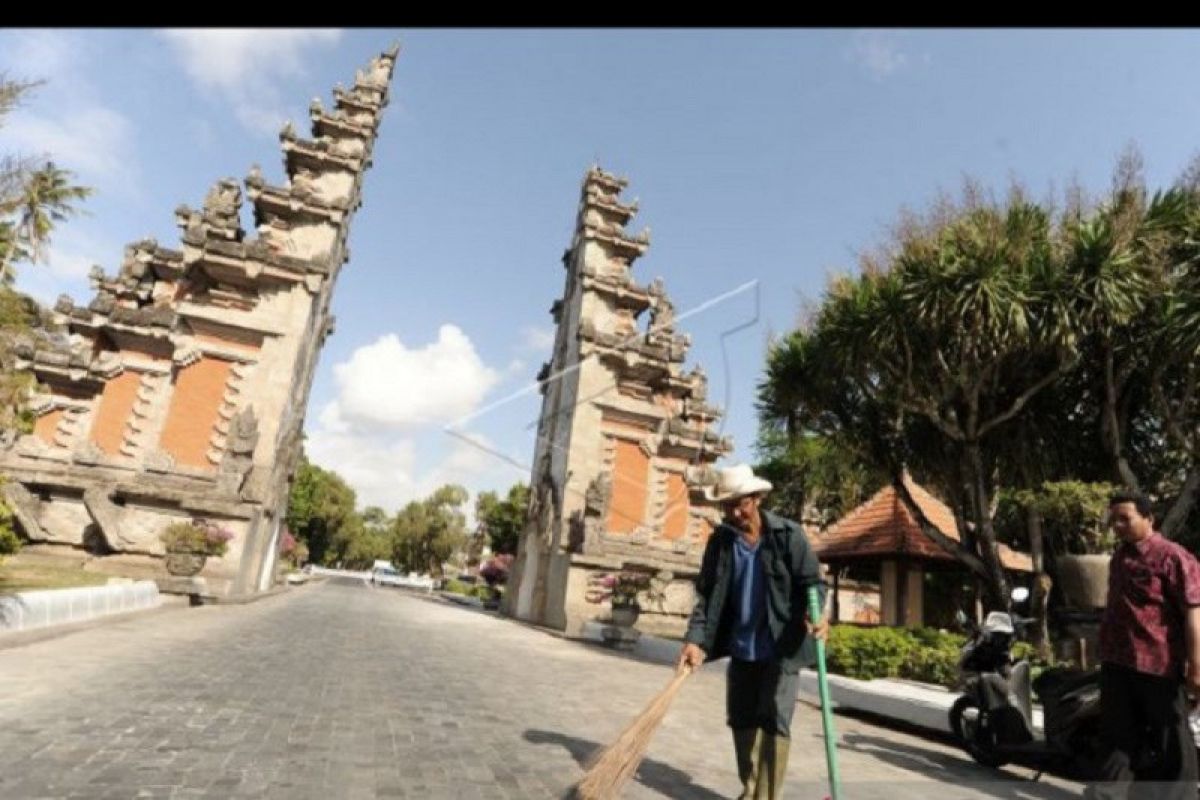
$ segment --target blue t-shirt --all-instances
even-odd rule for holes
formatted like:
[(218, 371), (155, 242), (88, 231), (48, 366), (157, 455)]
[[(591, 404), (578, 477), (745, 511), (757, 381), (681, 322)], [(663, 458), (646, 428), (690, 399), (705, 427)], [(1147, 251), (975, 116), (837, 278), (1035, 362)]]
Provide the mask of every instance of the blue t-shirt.
[(766, 602), (766, 586), (763, 566), (757, 555), (762, 539), (753, 546), (747, 545), (741, 535), (735, 537), (734, 554), (733, 597), (735, 604), (735, 615), (731, 646), (731, 656), (744, 661), (763, 661), (774, 657), (774, 646), (767, 623)]

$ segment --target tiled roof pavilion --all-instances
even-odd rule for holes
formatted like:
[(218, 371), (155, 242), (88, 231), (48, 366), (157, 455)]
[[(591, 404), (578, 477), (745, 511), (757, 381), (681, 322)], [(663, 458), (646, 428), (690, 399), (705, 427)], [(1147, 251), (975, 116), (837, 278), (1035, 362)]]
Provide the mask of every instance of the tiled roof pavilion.
[[(811, 543), (820, 561), (833, 568), (834, 620), (840, 620), (839, 568), (853, 564), (878, 564), (880, 619), (883, 624), (916, 627), (924, 624), (924, 572), (936, 569), (965, 569), (954, 556), (922, 533), (921, 528), (893, 486), (888, 485), (836, 523), (822, 535), (812, 537)], [(927, 519), (945, 536), (957, 542), (960, 538), (953, 514), (947, 506), (906, 475), (904, 484)], [(1007, 570), (1027, 573), (1033, 570), (1030, 556), (1000, 544), (999, 551), (1001, 562)]]
[[(823, 534), (812, 539), (813, 548), (822, 562), (833, 563), (890, 558), (903, 558), (933, 561), (956, 561), (955, 557), (922, 533), (920, 527), (892, 485), (888, 485), (833, 525)], [(906, 485), (927, 518), (947, 537), (957, 541), (959, 536), (953, 514), (947, 506), (906, 475)], [(1032, 572), (1031, 557), (1001, 544), (999, 548), (1002, 565), (1010, 571)]]

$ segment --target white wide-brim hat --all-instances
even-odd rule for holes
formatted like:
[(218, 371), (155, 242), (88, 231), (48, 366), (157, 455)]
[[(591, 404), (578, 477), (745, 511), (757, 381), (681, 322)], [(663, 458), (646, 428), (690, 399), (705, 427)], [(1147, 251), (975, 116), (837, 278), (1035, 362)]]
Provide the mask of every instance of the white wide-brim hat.
[(773, 487), (772, 483), (754, 475), (749, 464), (739, 464), (719, 471), (716, 485), (705, 487), (704, 494), (709, 501), (720, 503), (748, 495), (769, 492)]

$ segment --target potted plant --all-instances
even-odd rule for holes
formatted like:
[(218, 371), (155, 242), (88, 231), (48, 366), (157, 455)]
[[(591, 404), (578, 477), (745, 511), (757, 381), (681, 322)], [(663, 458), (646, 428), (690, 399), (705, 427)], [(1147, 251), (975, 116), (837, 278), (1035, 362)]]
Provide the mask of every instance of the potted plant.
[(611, 613), (612, 623), (620, 627), (633, 627), (640, 614), (641, 607), (638, 601), (638, 594), (650, 588), (650, 575), (646, 573), (627, 570), (617, 574), (612, 581), (611, 598)]
[(1076, 481), (1045, 482), (1037, 491), (1019, 493), (1018, 500), (1023, 504), (1032, 506), (1041, 514), (1046, 544), (1054, 560), (1055, 578), (1067, 605), (1080, 610), (1092, 610), (1106, 606), (1109, 561), (1117, 541), (1108, 524), (1108, 499), (1116, 487), (1106, 483), (1087, 483)]
[(234, 537), (233, 532), (207, 520), (197, 519), (190, 522), (179, 522), (171, 524), (159, 535), (166, 551), (165, 564), (168, 573), (175, 576), (190, 577), (200, 573), (209, 556), (222, 556), (226, 552), (229, 541)]

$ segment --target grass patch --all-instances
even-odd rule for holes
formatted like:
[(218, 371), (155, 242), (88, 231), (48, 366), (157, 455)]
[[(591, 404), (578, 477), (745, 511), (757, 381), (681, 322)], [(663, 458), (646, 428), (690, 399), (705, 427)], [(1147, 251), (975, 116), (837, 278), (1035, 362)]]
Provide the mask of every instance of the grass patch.
[(0, 565), (0, 594), (10, 594), (15, 592), (106, 584), (110, 576), (105, 574), (84, 571), (81, 566), (73, 564), (40, 559), (31, 559), (18, 554), (6, 558)]

